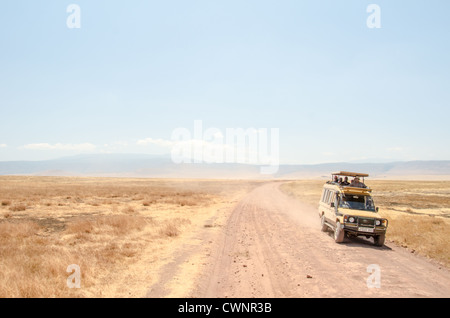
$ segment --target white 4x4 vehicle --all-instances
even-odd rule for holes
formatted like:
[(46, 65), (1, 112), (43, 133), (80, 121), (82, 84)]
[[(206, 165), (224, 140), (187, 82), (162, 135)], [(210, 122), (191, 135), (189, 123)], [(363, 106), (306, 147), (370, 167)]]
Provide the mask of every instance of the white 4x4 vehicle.
[[(338, 244), (344, 241), (345, 236), (364, 236), (368, 238), (373, 237), (374, 244), (378, 246), (383, 246), (385, 241), (386, 230), (388, 226), (388, 220), (381, 217), (378, 213), (378, 208), (375, 206), (371, 195), (372, 189), (368, 188), (364, 183), (357, 180), (360, 178), (368, 177), (368, 174), (342, 171), (332, 174), (332, 181), (328, 181), (323, 187), (322, 195), (319, 204), (319, 215), (321, 219), (322, 231), (326, 231), (330, 229), (334, 231), (334, 239)], [(350, 185), (340, 180), (346, 177), (353, 177), (354, 180)]]

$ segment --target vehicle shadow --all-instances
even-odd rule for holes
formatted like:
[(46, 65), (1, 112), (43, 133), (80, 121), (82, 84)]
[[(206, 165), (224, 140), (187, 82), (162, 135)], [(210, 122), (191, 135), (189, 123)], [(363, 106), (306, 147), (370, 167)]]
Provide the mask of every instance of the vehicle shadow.
[[(355, 247), (370, 248), (380, 250), (391, 250), (393, 249), (386, 245), (380, 246), (378, 246), (374, 245), (374, 243), (373, 238), (368, 238), (359, 236), (357, 237), (350, 237), (346, 236), (343, 242), (339, 244), (345, 245), (349, 247)], [(334, 240), (334, 234), (331, 230), (326, 232), (330, 238)]]

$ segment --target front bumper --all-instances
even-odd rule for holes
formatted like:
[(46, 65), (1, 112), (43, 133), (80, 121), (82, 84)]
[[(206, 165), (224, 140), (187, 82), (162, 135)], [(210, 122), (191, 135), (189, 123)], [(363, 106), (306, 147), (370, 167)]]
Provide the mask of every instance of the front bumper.
[(371, 236), (385, 234), (387, 229), (386, 227), (377, 226), (373, 227), (363, 227), (359, 226), (356, 224), (344, 224), (344, 229), (345, 231), (359, 235)]
[[(343, 229), (347, 232), (357, 235), (372, 236), (385, 234), (388, 226), (388, 219), (382, 219), (359, 217), (344, 215), (344, 224)], [(380, 221), (380, 225), (376, 225), (377, 220)], [(352, 223), (348, 221), (354, 219)]]

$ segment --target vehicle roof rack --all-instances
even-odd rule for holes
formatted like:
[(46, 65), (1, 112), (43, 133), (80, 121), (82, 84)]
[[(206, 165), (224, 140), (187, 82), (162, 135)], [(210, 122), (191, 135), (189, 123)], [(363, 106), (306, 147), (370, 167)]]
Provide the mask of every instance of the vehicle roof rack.
[(368, 177), (369, 175), (370, 174), (354, 172), (341, 171), (339, 172), (332, 173), (332, 176), (337, 175), (341, 176), (356, 177)]

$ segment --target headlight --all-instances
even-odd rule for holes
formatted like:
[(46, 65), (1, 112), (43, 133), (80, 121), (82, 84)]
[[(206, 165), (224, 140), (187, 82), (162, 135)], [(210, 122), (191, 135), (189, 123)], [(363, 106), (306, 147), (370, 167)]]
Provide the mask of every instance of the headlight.
[(349, 217), (348, 221), (351, 223), (354, 223), (355, 222), (355, 218), (353, 217)]
[(375, 223), (376, 226), (380, 226), (381, 224), (381, 220), (376, 220)]

